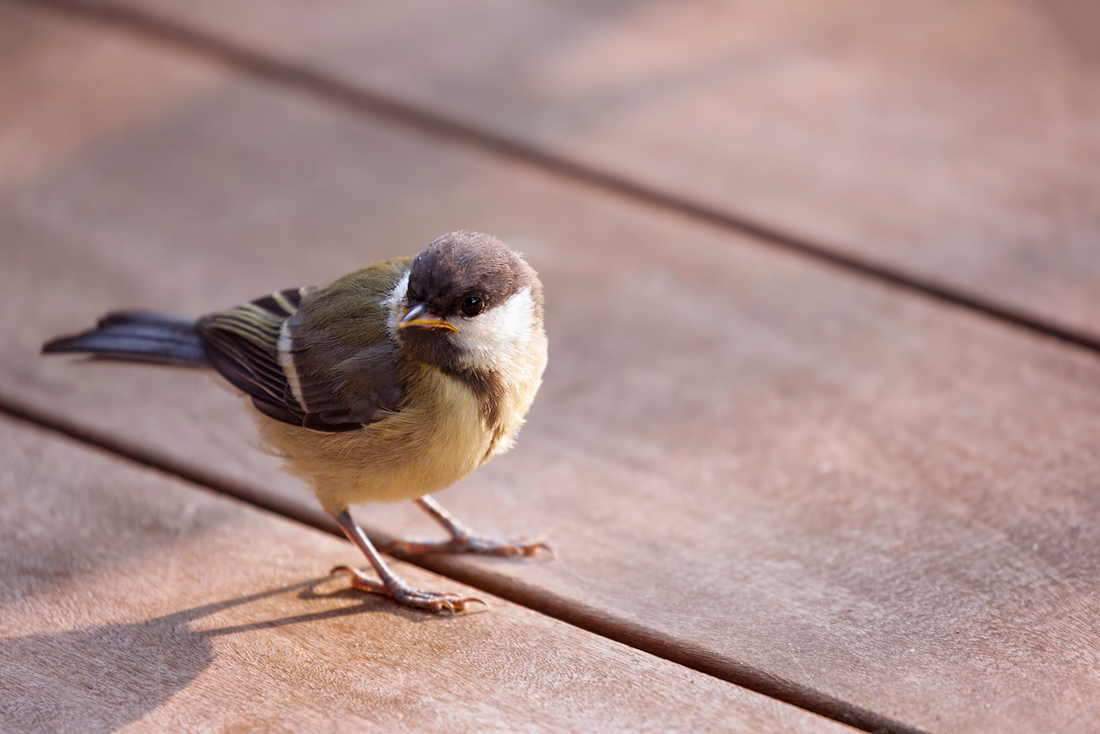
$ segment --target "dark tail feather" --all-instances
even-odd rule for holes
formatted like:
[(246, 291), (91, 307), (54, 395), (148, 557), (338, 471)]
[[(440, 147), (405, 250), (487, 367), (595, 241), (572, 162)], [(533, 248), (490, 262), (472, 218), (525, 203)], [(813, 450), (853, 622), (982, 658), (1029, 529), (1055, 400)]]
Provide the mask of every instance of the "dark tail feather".
[(198, 367), (209, 365), (201, 340), (194, 327), (194, 320), (170, 315), (150, 312), (116, 312), (103, 317), (95, 328), (74, 336), (62, 337), (47, 342), (42, 349), (42, 353), (90, 353), (99, 358), (160, 363), (173, 365)]

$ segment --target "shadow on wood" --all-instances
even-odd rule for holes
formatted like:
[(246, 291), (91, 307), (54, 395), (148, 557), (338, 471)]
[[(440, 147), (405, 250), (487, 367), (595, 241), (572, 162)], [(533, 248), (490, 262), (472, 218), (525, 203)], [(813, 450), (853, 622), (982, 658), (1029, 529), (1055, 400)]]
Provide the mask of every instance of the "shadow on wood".
[(110, 733), (150, 713), (201, 675), (217, 657), (211, 638), (373, 611), (389, 611), (415, 621), (435, 619), (389, 604), (386, 600), (355, 593), (361, 604), (313, 613), (201, 631), (191, 630), (187, 624), (230, 608), (299, 590), (299, 599), (343, 598), (352, 596), (347, 589), (319, 595), (314, 589), (330, 577), (326, 577), (202, 606), (135, 623), (115, 623), (83, 629), (0, 639), (0, 657), (7, 671), (0, 682), (0, 730), (30, 732), (83, 732), (89, 734)]

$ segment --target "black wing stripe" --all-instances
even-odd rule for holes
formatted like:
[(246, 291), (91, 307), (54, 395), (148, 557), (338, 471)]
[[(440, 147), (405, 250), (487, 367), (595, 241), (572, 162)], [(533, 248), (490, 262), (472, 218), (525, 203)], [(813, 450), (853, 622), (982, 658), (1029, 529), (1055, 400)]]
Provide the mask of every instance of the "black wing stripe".
[(260, 400), (267, 402), (278, 403), (271, 394), (258, 383), (254, 375), (247, 369), (246, 364), (230, 351), (222, 350), (210, 351), (210, 360), (214, 367), (231, 383), (252, 397), (254, 401)]
[(260, 396), (257, 391), (261, 392), (264, 398), (279, 400), (283, 394), (286, 382), (280, 373), (276, 373), (268, 361), (269, 357), (255, 346), (243, 340), (228, 335), (215, 333), (209, 342), (222, 359), (212, 359), (220, 369), (228, 362), (233, 365), (233, 371), (244, 379), (244, 383), (234, 382), (240, 389), (253, 396)]
[(276, 298), (274, 294), (254, 300), (251, 304), (264, 310), (279, 318), (285, 318), (293, 313), (293, 311), (287, 310)]
[(242, 341), (238, 343), (242, 348), (242, 352), (248, 356), (248, 364), (254, 374), (268, 386), (273, 395), (280, 395), (286, 382), (286, 378), (276, 363), (272, 360), (271, 356), (249, 341)]
[(280, 290), (279, 295), (294, 307), (295, 312), (299, 306), (302, 298), (313, 289), (307, 288), (300, 288), (298, 289), (289, 289), (281, 291)]
[(243, 323), (230, 312), (201, 320), (197, 327), (205, 343), (208, 356), (217, 369), (228, 376), (231, 372), (235, 377), (230, 381), (250, 395), (279, 402), (287, 382), (272, 349), (266, 348), (262, 333), (250, 328), (240, 328)]
[(298, 303), (292, 301), (286, 296), (286, 292), (277, 292), (272, 294), (272, 299), (276, 301), (279, 307), (285, 312), (288, 317), (297, 312)]
[(305, 419), (303, 414), (289, 411), (282, 403), (277, 404), (264, 400), (253, 397), (252, 401), (255, 407), (262, 413), (277, 420), (293, 425), (302, 425)]
[(257, 307), (282, 320), (287, 318), (296, 313), (303, 297), (313, 289), (307, 288), (299, 288), (278, 291), (266, 296), (253, 300), (250, 305)]

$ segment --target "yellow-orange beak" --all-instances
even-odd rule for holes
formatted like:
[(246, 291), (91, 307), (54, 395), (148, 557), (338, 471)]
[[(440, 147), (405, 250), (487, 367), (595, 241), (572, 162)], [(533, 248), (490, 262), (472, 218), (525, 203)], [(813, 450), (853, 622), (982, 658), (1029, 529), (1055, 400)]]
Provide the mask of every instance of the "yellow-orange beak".
[(448, 322), (437, 317), (429, 311), (424, 304), (418, 304), (407, 311), (398, 324), (399, 328), (405, 328), (413, 326), (417, 326), (429, 328), (440, 328), (458, 332), (458, 328)]

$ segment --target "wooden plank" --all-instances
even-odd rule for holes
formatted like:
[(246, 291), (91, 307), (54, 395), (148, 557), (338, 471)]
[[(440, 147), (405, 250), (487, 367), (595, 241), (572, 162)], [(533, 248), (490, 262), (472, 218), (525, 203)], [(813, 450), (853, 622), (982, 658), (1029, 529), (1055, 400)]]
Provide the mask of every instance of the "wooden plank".
[[(547, 284), (551, 359), (546, 385), (518, 447), (442, 497), (453, 510), (483, 529), (549, 533), (562, 557), (554, 563), (450, 561), (447, 569), (641, 645), (733, 677), (760, 673), (932, 731), (1088, 731), (1100, 712), (1095, 605), (1100, 566), (1097, 441), (1100, 437), (1100, 367), (1092, 355), (753, 245), (741, 239), (416, 135), (229, 76), (217, 87), (181, 100), (171, 116), (136, 123), (6, 191), (0, 209), (0, 239), (14, 268), (0, 292), (0, 309), (18, 315), (1, 324), (0, 393), (7, 404), (93, 432), (306, 507), (305, 493), (252, 448), (254, 432), (239, 402), (201, 374), (38, 358), (37, 344), (118, 305), (197, 314), (298, 282), (319, 283), (376, 258), (407, 252), (446, 230), (467, 227), (496, 232), (525, 251)], [(366, 522), (395, 534), (431, 529), (410, 507), (365, 508)], [(195, 64), (162, 51), (159, 63)]]
[(172, 2), (168, 0), (119, 0), (105, 5), (135, 8), (280, 60), (290, 60), (361, 88), (527, 144), (715, 212), (752, 222), (900, 277), (1100, 342), (1100, 178), (1100, 26), (1089, 0), (886, 3), (868, 0), (821, 6), (799, 2), (643, 3), (511, 3), (498, 0), (402, 3), (399, 8), (360, 3), (318, 4), (309, 0)]
[[(5, 582), (0, 588), (0, 729), (11, 732), (218, 731), (639, 731), (844, 732), (847, 727), (653, 657), (495, 598), (491, 613), (431, 618), (394, 607), (378, 597), (348, 593), (346, 582), (317, 575), (320, 566), (354, 562), (357, 551), (346, 542), (6, 419), (0, 419), (0, 564)], [(411, 581), (429, 588), (458, 588), (455, 583), (414, 568), (401, 568)]]
[[(149, 43), (116, 44), (111, 36), (85, 33), (64, 24), (37, 24), (18, 8), (5, 3), (0, 8), (0, 52), (5, 60), (0, 69), (0, 187), (26, 180), (47, 171), (55, 163), (109, 137), (119, 127), (165, 114), (179, 96), (197, 92), (216, 77), (206, 65), (164, 63), (148, 54)], [(36, 105), (26, 105), (27, 99), (35, 99)], [(37, 35), (41, 28), (46, 36)]]

